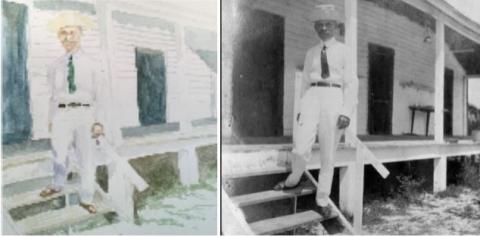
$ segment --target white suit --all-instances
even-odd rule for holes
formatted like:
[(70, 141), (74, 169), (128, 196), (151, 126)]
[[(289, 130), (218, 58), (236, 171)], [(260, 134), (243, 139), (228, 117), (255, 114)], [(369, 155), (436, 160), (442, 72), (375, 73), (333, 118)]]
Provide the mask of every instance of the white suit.
[[(309, 50), (306, 55), (303, 74), (301, 99), (300, 104), (300, 112), (294, 118), (298, 124), (297, 128), (294, 134), (294, 147), (292, 152), (298, 156), (292, 162), (292, 167), (293, 171), (286, 182), (294, 184), (298, 182), (305, 168), (306, 161), (310, 160), (312, 147), (315, 141), (315, 137), (317, 134), (320, 147), (320, 157), (321, 169), (319, 175), (319, 186), (317, 190), (317, 203), (323, 206), (327, 205), (331, 189), (332, 180), (334, 171), (334, 161), (337, 145), (341, 136), (342, 130), (337, 129), (337, 121), (339, 116), (343, 115), (351, 118), (357, 102), (357, 95), (358, 79), (345, 77), (345, 54), (347, 50), (346, 46), (333, 38), (325, 42), (321, 42), (317, 45)], [(328, 62), (329, 72), (328, 78), (321, 78), (321, 50), (325, 45)], [(317, 82), (334, 83), (338, 86), (316, 86), (311, 84)]]
[[(65, 186), (67, 174), (69, 170), (69, 164), (76, 163), (79, 165), (80, 173), (80, 189), (79, 191), (82, 202), (91, 203), (93, 198), (95, 174), (95, 166), (92, 156), (92, 151), (91, 126), (96, 121), (104, 124), (105, 117), (104, 110), (104, 103), (102, 99), (104, 87), (98, 66), (100, 63), (90, 58), (80, 49), (72, 54), (66, 54), (55, 61), (48, 69), (48, 80), (50, 88), (49, 121), (52, 125), (51, 138), (51, 143), (53, 151), (54, 171), (54, 180), (53, 189), (60, 190)], [(71, 55), (75, 70), (74, 79), (77, 90), (73, 93), (69, 93), (67, 77), (68, 71), (68, 60)], [(74, 158), (79, 159), (75, 162), (68, 160), (69, 148), (74, 150)], [(71, 107), (67, 105), (71, 103), (76, 103), (81, 106)]]

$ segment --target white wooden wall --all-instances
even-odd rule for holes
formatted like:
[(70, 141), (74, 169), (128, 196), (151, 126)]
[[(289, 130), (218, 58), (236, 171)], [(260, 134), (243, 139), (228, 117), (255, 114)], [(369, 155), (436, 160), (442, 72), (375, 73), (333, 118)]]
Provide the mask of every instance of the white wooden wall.
[[(368, 102), (368, 43), (373, 43), (394, 49), (395, 53), (392, 126), (392, 134), (400, 134), (410, 131), (410, 112), (407, 105), (417, 104), (434, 105), (434, 91), (419, 90), (413, 87), (401, 87), (402, 82), (411, 81), (434, 89), (434, 65), (435, 41), (429, 44), (423, 43), (423, 39), (425, 31), (423, 26), (411, 21), (406, 17), (398, 15), (391, 11), (382, 8), (371, 2), (360, 0), (358, 4), (358, 66), (359, 88), (358, 123), (357, 128), (358, 134), (367, 134)], [(283, 16), (285, 20), (285, 34), (284, 97), (284, 135), (292, 135), (292, 124), (294, 101), (294, 79), (298, 66), (302, 65), (307, 50), (318, 42), (312, 23), (307, 20), (310, 11), (317, 1), (302, 0), (290, 1), (254, 1), (244, 0), (242, 5), (249, 8), (262, 10)], [(446, 61), (446, 66), (454, 70), (454, 118), (453, 131), (454, 135), (465, 135), (466, 116), (463, 107), (466, 94), (462, 92), (464, 71), (447, 46)], [(420, 134), (425, 132), (426, 117), (425, 113), (417, 113), (415, 121), (414, 132)], [(429, 135), (433, 135), (434, 117), (432, 112), (430, 119)], [(343, 0), (331, 1), (343, 12)], [(229, 62), (222, 62), (225, 70), (229, 70)]]

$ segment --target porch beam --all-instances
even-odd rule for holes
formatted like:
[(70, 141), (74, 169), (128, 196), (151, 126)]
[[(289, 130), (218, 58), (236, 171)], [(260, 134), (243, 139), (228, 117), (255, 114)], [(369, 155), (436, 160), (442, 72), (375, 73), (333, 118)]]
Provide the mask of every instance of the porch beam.
[(349, 215), (353, 216), (354, 211), (355, 207), (355, 203), (357, 198), (354, 194), (355, 178), (355, 165), (350, 164), (339, 169), (340, 173), (339, 186), (339, 199), (340, 209)]
[(445, 156), (441, 156), (441, 157), (434, 159), (434, 178), (433, 191), (436, 192), (440, 192), (446, 190), (447, 186), (447, 157)]
[(444, 22), (442, 18), (437, 18), (436, 21), (435, 49), (435, 99), (434, 104), (435, 112), (434, 110), (435, 118), (434, 130), (435, 132), (434, 137), (436, 142), (443, 142), (444, 138), (444, 97), (444, 82), (445, 60), (445, 26)]
[[(231, 146), (227, 145), (222, 147), (222, 174), (223, 178), (236, 178), (250, 176), (273, 174), (284, 173), (289, 171), (288, 159), (291, 155), (292, 144), (277, 144), (275, 145), (237, 145)], [(397, 141), (394, 143), (365, 143), (380, 162), (385, 163), (432, 159), (443, 157), (480, 154), (480, 147), (478, 143), (462, 141), (456, 144), (438, 143), (423, 141)], [(337, 153), (335, 167), (347, 167), (354, 164), (356, 154), (354, 148), (341, 146)], [(308, 169), (320, 169), (320, 164), (318, 159), (311, 159), (307, 166)], [(312, 157), (320, 157), (320, 151), (318, 146), (314, 146)], [(370, 164), (370, 160), (365, 160), (365, 164)]]
[[(234, 22), (239, 19), (238, 9), (234, 6), (233, 1), (223, 1), (221, 5), (222, 17), (222, 39), (220, 43), (222, 48), (221, 53), (221, 96), (221, 132), (220, 137), (233, 137), (233, 131), (234, 121), (233, 118), (233, 97), (234, 93), (233, 88), (233, 76), (234, 44), (235, 31), (239, 26)], [(228, 25), (234, 27), (225, 27)]]
[[(347, 77), (354, 78), (358, 78), (358, 68), (357, 66), (358, 62), (357, 58), (358, 46), (358, 35), (357, 31), (358, 27), (358, 0), (344, 0), (345, 10), (345, 40), (349, 50), (346, 53), (347, 64), (346, 67), (346, 72)], [(357, 109), (355, 108), (350, 121), (351, 121), (350, 127), (348, 128), (353, 136), (357, 136)], [(346, 143), (352, 144), (354, 139), (354, 138), (349, 135), (346, 135)], [(351, 95), (353, 96), (359, 96), (358, 95)]]

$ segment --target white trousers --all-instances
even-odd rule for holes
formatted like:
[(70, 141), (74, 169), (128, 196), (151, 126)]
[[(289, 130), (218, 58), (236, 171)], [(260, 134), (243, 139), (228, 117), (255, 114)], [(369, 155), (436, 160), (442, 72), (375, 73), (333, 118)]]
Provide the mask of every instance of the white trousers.
[(319, 206), (327, 206), (331, 189), (334, 172), (335, 155), (339, 140), (343, 131), (337, 128), (337, 122), (343, 103), (343, 94), (342, 89), (334, 87), (310, 87), (301, 99), (300, 104), (300, 111), (295, 118), (298, 124), (297, 129), (293, 135), (294, 147), (292, 151), (294, 155), (292, 162), (292, 172), (286, 182), (289, 187), (298, 183), (305, 169), (306, 164), (311, 158), (312, 147), (315, 141), (315, 137), (318, 136), (320, 152), (320, 162), (321, 168), (319, 174), (316, 201)]
[[(68, 173), (74, 164), (79, 167), (80, 185), (79, 192), (81, 201), (85, 203), (92, 203), (93, 199), (95, 176), (95, 165), (92, 154), (92, 148), (91, 127), (94, 121), (93, 110), (91, 107), (82, 107), (70, 108), (59, 108), (52, 121), (52, 127), (51, 142), (53, 151), (54, 171), (54, 189), (59, 190), (63, 189), (66, 183)], [(69, 155), (69, 150), (73, 150), (75, 155)]]

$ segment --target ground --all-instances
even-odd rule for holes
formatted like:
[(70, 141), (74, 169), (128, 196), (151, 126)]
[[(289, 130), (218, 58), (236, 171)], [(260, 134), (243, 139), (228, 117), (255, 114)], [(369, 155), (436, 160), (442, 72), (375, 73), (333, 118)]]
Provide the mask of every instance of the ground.
[(377, 235), (476, 235), (480, 234), (480, 190), (474, 190), (465, 187), (449, 186), (447, 191), (436, 194), (423, 193), (407, 203), (397, 199), (390, 199), (386, 201), (374, 201), (365, 205), (364, 210), (364, 232)]

